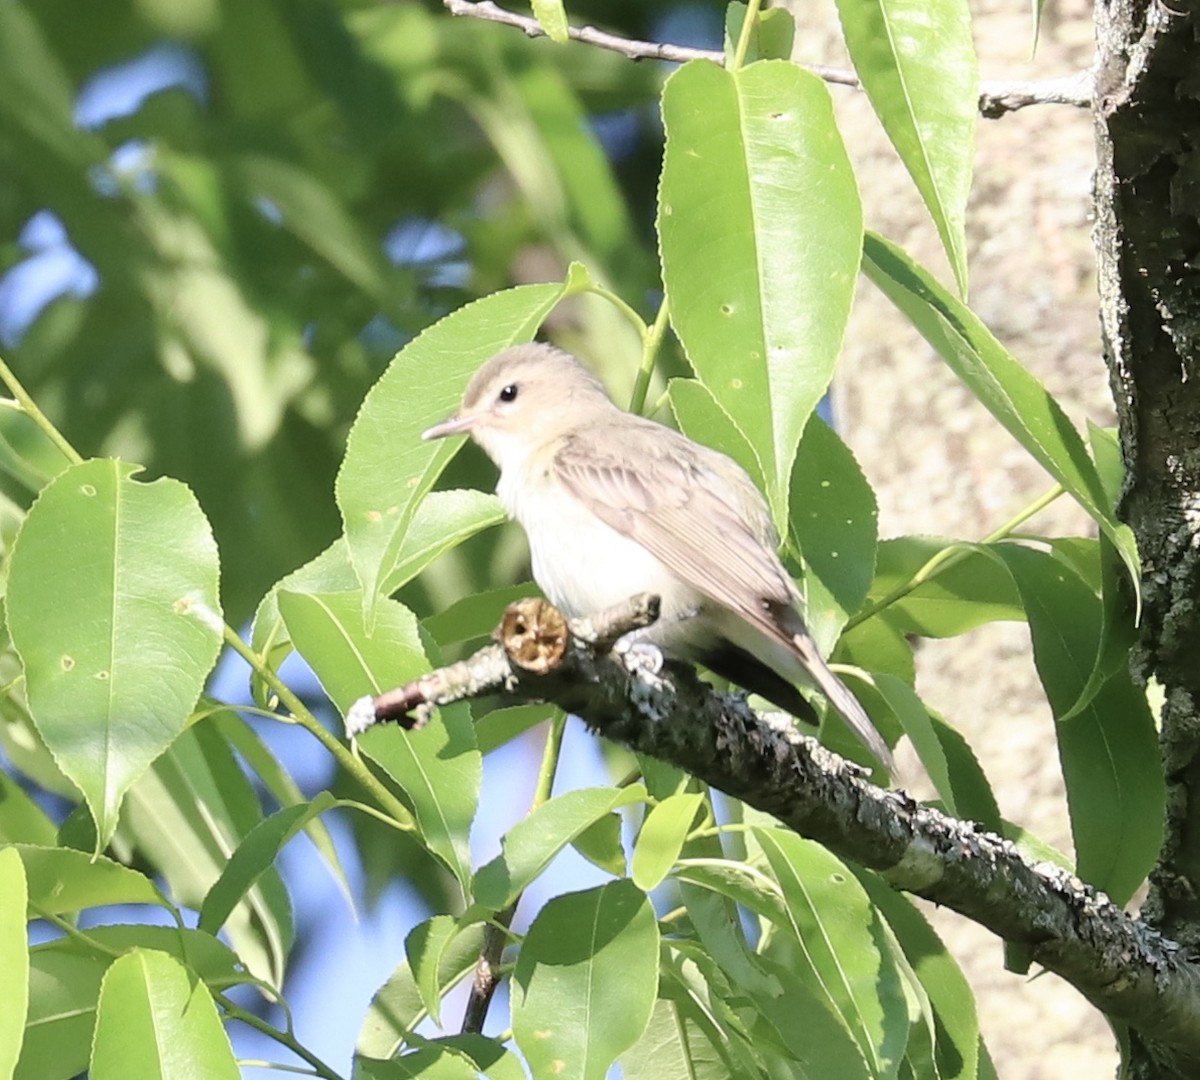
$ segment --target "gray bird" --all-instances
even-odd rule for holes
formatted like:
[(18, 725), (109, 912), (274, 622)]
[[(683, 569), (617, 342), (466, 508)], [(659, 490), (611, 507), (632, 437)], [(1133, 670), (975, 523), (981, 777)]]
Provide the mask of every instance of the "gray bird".
[(471, 379), (457, 415), (423, 432), (425, 440), (469, 433), (501, 470), (496, 492), (510, 516), (520, 523), (528, 536), (534, 577), (550, 601), (572, 618), (594, 614), (641, 592), (657, 593), (663, 602), (659, 621), (637, 635), (671, 657), (698, 663), (809, 723), (817, 716), (796, 686), (817, 687), (876, 758), (892, 770), (892, 753), (856, 698), (825, 663), (803, 621), (800, 595), (777, 554), (778, 539), (765, 500), (745, 471), (733, 460), (662, 425), (617, 408), (598, 381), (573, 355), (537, 342), (508, 348), (487, 361)]

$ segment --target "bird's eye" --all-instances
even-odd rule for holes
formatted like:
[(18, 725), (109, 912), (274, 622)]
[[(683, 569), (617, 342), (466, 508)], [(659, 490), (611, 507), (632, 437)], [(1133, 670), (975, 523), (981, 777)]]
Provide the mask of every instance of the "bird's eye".
[(518, 392), (518, 387), (515, 383), (504, 386), (499, 393), (499, 400), (503, 402), (512, 402), (517, 398)]

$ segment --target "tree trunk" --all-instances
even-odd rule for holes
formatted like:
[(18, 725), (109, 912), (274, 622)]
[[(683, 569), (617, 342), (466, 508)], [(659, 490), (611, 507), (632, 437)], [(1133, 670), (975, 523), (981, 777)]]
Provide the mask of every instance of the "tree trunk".
[[(1136, 533), (1145, 573), (1140, 645), (1134, 660), (1137, 675), (1156, 678), (1166, 691), (1161, 738), (1168, 789), (1166, 843), (1143, 912), (1145, 920), (1188, 949), (1200, 951), (1200, 573), (1200, 297), (1200, 54), (1194, 5), (1189, 0), (1097, 0), (1098, 69), (1095, 115), (1098, 151), (1096, 238), (1105, 351), (1118, 413), (1127, 474), (1120, 512)], [(1131, 1077), (1142, 1078), (1186, 1075), (1158, 1047), (1134, 1040)]]

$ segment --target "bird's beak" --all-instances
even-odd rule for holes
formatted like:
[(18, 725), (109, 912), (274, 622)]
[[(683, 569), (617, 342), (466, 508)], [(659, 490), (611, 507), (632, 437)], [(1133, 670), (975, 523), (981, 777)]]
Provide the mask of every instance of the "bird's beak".
[(453, 416), (442, 422), (431, 427), (423, 432), (421, 436), (422, 440), (429, 440), (442, 438), (454, 435), (469, 433), (475, 423), (475, 419), (469, 415)]

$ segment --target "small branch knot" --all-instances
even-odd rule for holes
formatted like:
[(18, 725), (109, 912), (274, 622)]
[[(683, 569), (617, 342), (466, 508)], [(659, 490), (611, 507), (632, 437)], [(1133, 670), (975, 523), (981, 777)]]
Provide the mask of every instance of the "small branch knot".
[(510, 661), (524, 670), (536, 675), (546, 674), (560, 663), (565, 654), (569, 638), (567, 621), (559, 610), (542, 598), (524, 598), (508, 605), (495, 635)]

